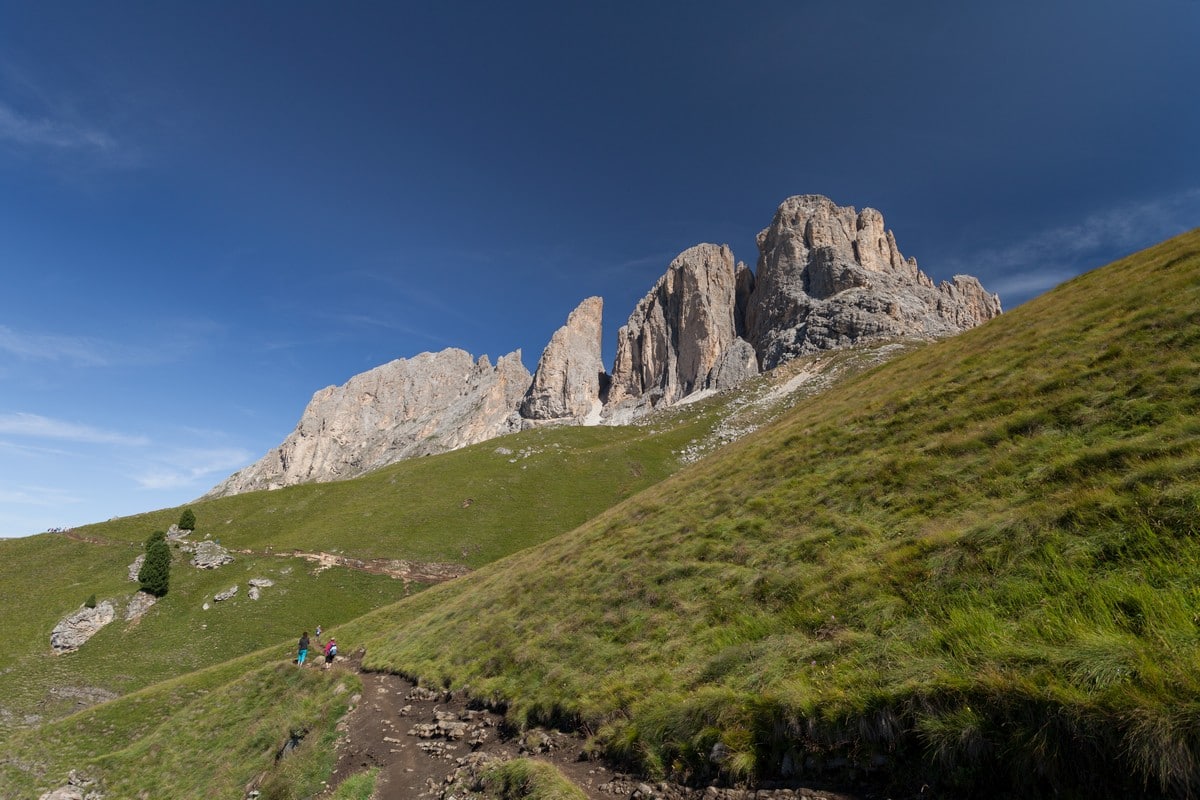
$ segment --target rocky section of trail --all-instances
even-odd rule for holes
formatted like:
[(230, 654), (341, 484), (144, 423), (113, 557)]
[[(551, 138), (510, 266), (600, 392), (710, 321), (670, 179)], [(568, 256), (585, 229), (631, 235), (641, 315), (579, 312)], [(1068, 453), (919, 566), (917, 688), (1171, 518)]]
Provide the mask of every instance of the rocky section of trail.
[(577, 735), (537, 728), (519, 732), (507, 727), (502, 716), (474, 704), (462, 693), (426, 689), (391, 674), (362, 673), (363, 693), (360, 704), (339, 724), (338, 761), (326, 797), (347, 777), (369, 769), (379, 769), (374, 800), (468, 800), (484, 798), (478, 779), (491, 764), (517, 758), (532, 758), (550, 762), (591, 800), (752, 800), (797, 800), (801, 798), (826, 798), (830, 800), (865, 800), (870, 794), (851, 794), (801, 787), (741, 789), (711, 786), (699, 788), (651, 781), (617, 772), (600, 762), (585, 759), (583, 739)]

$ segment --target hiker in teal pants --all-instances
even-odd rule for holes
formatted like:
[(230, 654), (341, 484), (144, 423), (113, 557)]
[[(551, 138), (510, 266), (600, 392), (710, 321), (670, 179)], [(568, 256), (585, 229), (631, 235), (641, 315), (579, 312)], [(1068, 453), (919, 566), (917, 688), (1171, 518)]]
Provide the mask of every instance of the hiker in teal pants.
[(309, 645), (309, 640), (307, 631), (304, 630), (298, 644), (298, 655), (296, 661), (297, 664), (302, 666), (304, 663)]

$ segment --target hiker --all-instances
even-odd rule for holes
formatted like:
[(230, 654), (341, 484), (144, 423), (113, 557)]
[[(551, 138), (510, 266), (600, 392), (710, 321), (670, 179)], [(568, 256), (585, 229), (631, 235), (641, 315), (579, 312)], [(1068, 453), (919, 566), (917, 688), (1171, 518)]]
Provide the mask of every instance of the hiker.
[(322, 627), (319, 623), (315, 629), (315, 636), (319, 646), (321, 643)]
[(309, 641), (308, 632), (304, 631), (298, 643), (298, 655), (295, 663), (300, 666), (303, 666), (309, 646)]
[(326, 668), (328, 668), (334, 661), (338, 652), (337, 645), (335, 639), (331, 636), (324, 649), (325, 661)]

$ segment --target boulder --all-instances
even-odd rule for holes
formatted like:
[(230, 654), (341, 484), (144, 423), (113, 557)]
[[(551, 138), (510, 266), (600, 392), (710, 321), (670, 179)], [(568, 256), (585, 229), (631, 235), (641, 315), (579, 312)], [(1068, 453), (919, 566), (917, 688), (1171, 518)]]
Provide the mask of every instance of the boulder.
[(128, 567), (128, 579), (133, 582), (139, 582), (139, 574), (142, 566), (145, 560), (145, 554), (140, 554), (135, 559)]
[(190, 564), (198, 569), (215, 569), (232, 562), (234, 560), (227, 549), (212, 540), (207, 540), (198, 543), (194, 548)]
[(602, 297), (591, 297), (583, 301), (568, 317), (566, 324), (555, 332), (540, 359), (531, 384), (520, 406), (521, 417), (533, 420), (546, 420), (587, 416), (599, 405), (602, 386), (607, 380), (602, 357)]
[(116, 612), (112, 602), (106, 600), (101, 602), (94, 608), (83, 607), (62, 620), (56, 625), (51, 634), (51, 646), (55, 652), (60, 654), (75, 651), (106, 625), (115, 619)]
[(228, 589), (214, 595), (213, 600), (215, 602), (222, 602), (232, 598), (237, 595), (239, 589), (239, 585), (234, 585)]

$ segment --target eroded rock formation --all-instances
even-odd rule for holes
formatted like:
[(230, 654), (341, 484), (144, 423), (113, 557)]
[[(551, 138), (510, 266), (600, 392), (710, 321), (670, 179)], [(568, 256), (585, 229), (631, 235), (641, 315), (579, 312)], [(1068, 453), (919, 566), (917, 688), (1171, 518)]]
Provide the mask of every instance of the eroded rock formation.
[(258, 462), (238, 472), (206, 494), (208, 498), (297, 484), (350, 478), (405, 458), (449, 451), (520, 429), (518, 407), (530, 383), (531, 375), (521, 362), (520, 351), (501, 357), (494, 368), (484, 355), (477, 360), (465, 351), (452, 348), (436, 353), (424, 353), (409, 359), (399, 359), (352, 377), (344, 386), (330, 386), (315, 393), (293, 433)]
[(568, 317), (566, 325), (556, 331), (542, 355), (530, 386), (520, 407), (521, 416), (533, 420), (546, 420), (586, 416), (599, 409), (602, 384), (607, 379), (602, 358), (602, 320), (603, 300), (599, 297), (592, 297), (583, 301)]
[(206, 497), (352, 477), (405, 458), (450, 451), (548, 420), (580, 424), (631, 422), (655, 406), (672, 405), (700, 391), (726, 389), (799, 355), (885, 338), (944, 337), (976, 326), (1000, 313), (1000, 300), (967, 275), (937, 284), (901, 254), (879, 211), (839, 206), (821, 195), (801, 195), (785, 199), (758, 238), (758, 272), (736, 262), (728, 245), (700, 244), (678, 255), (619, 331), (611, 379), (604, 372), (601, 353), (601, 297), (586, 298), (546, 346), (534, 377), (522, 366), (519, 351), (499, 359), (495, 367), (456, 348), (397, 360), (315, 393), (292, 435), (262, 459), (214, 488)]
[[(746, 377), (745, 347), (736, 348), (739, 352), (730, 355), (738, 340), (735, 316), (739, 276), (730, 247), (704, 243), (685, 250), (671, 262), (666, 273), (639, 303), (619, 333), (608, 403), (614, 406), (645, 398), (653, 405), (673, 403), (693, 392), (706, 388), (725, 388)], [(756, 366), (749, 374), (757, 374)]]
[(792, 357), (816, 351), (849, 346), (868, 339), (886, 337), (947, 336), (982, 323), (1000, 313), (999, 298), (983, 290), (976, 279), (962, 275), (936, 286), (917, 266), (916, 260), (903, 258), (879, 211), (838, 206), (818, 194), (790, 197), (780, 205), (770, 226), (758, 235), (759, 257), (755, 285), (746, 309), (746, 337), (754, 344), (763, 369), (770, 369)]

